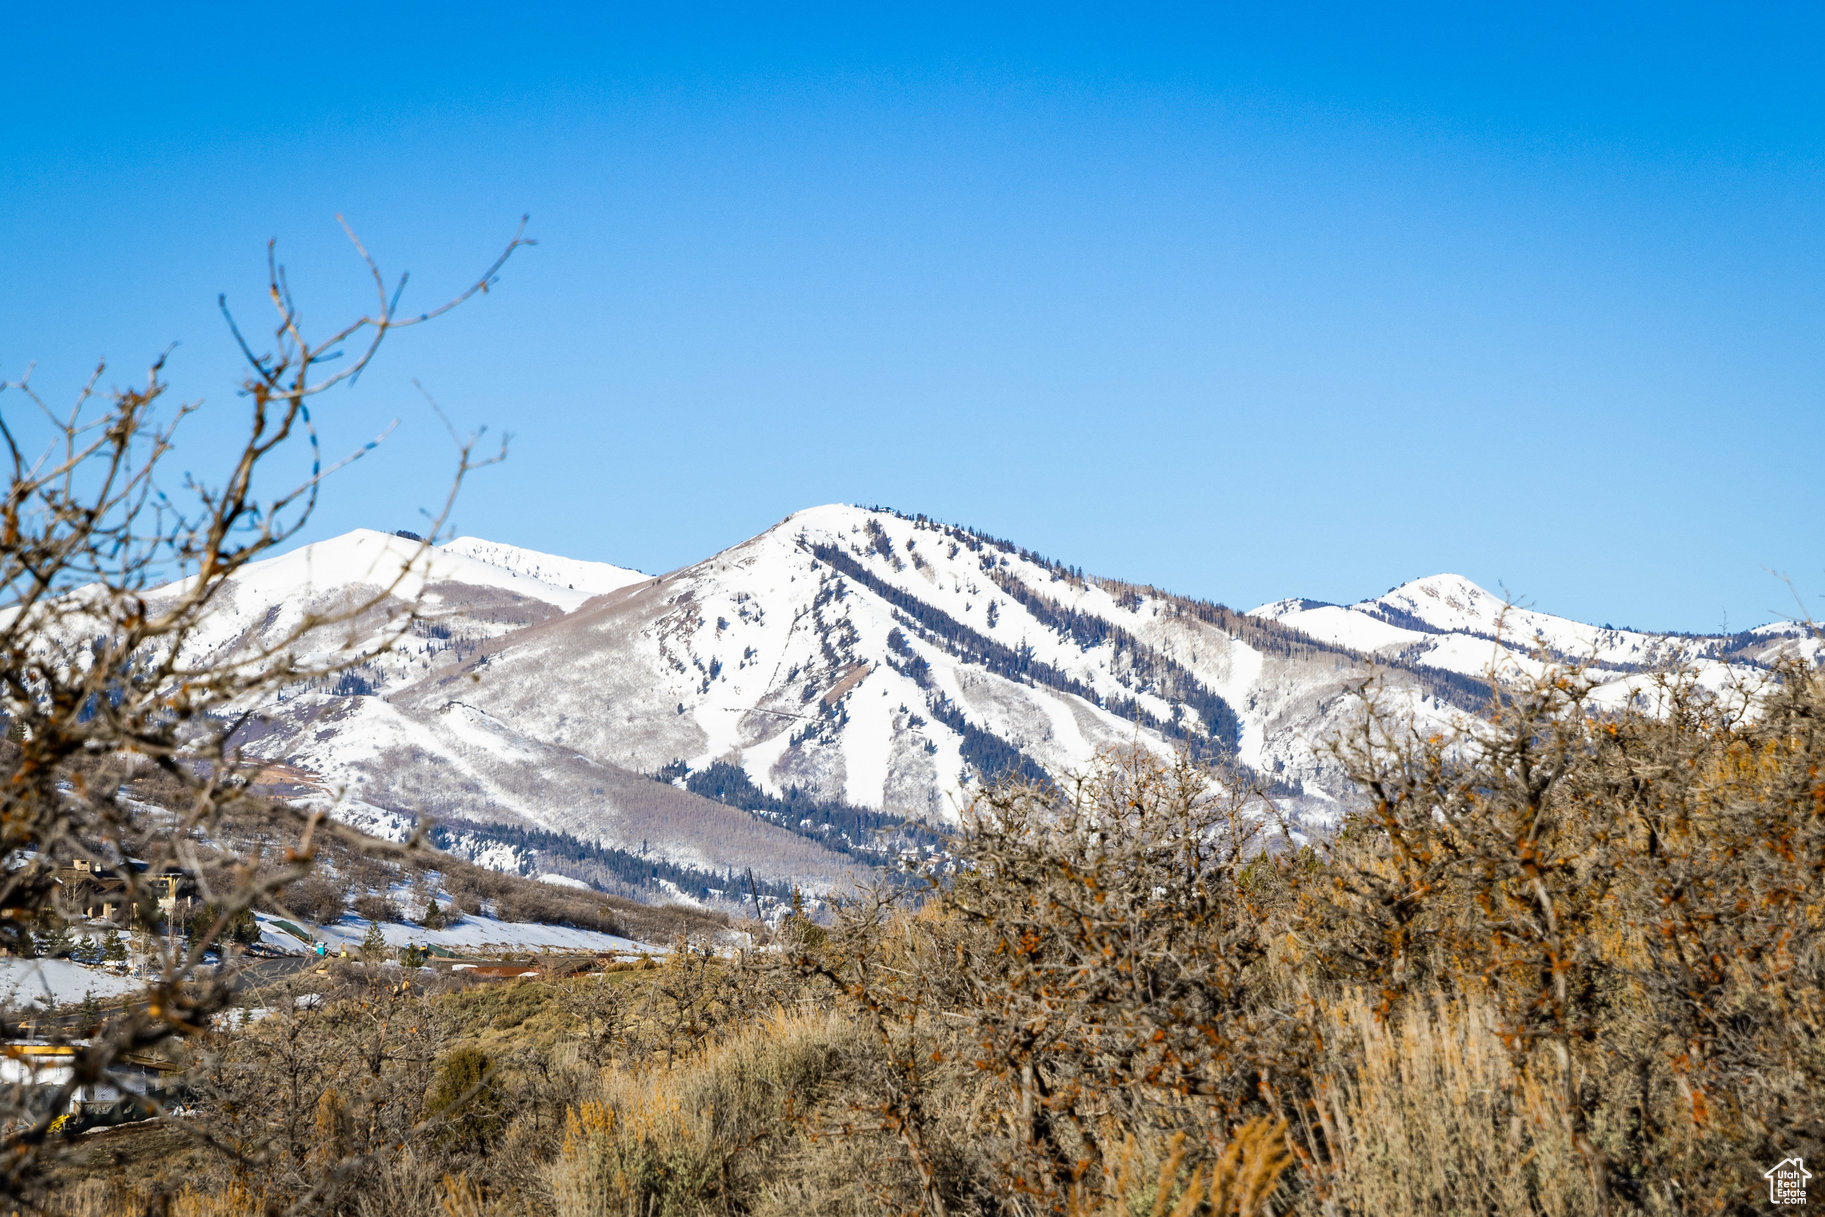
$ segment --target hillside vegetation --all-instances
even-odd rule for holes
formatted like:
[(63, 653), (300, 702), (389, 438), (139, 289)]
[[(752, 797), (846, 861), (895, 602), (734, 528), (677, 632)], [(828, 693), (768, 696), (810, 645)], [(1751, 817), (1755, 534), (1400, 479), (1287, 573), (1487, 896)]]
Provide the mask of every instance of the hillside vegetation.
[(617, 1214), (1447, 1214), (1715, 1213), (1759, 1210), (1763, 1171), (1785, 1157), (1825, 1153), (1825, 957), (1820, 956), (1825, 855), (1825, 678), (1796, 665), (1758, 692), (1719, 697), (1666, 677), (1654, 712), (1593, 713), (1583, 673), (1561, 667), (1506, 693), (1460, 734), (1439, 735), (1379, 709), (1366, 687), (1355, 727), (1332, 746), (1362, 796), (1335, 839), (1322, 845), (1281, 837), (1270, 804), (1193, 761), (1114, 753), (1067, 787), (1004, 783), (977, 798), (955, 849), (966, 865), (919, 901), (887, 896), (850, 902), (832, 922), (788, 918), (768, 949), (720, 957), (683, 941), (660, 967), (489, 988), (420, 981), (386, 969), (346, 968), (317, 1009), (265, 998), (273, 1013), (197, 1043), (194, 1117), (111, 1135), (51, 1175), (52, 1209), (76, 1213)]

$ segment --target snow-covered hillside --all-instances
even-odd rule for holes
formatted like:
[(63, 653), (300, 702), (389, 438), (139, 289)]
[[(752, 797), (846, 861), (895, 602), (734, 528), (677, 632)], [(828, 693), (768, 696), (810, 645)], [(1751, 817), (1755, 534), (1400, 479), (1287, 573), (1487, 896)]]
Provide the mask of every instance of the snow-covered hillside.
[[(1010, 769), (1057, 776), (1084, 767), (1100, 749), (1133, 745), (1234, 757), (1285, 791), (1289, 807), (1320, 817), (1342, 790), (1321, 746), (1354, 713), (1351, 692), (1372, 660), (1390, 697), (1443, 724), (1479, 706), (1487, 678), (1537, 662), (1540, 653), (1591, 658), (1615, 677), (1618, 698), (1644, 669), (1676, 660), (1705, 666), (1716, 679), (1757, 670), (1781, 647), (1818, 644), (1782, 625), (1724, 638), (1647, 635), (1512, 609), (1462, 577), (1435, 575), (1350, 607), (1289, 599), (1246, 614), (1150, 588), (1103, 580), (968, 529), (883, 511), (829, 505), (805, 511), (707, 560), (659, 577), (465, 537), (429, 552), (389, 533), (355, 532), (249, 568), (229, 591), (207, 646), (226, 654), (280, 635), (289, 623), (399, 587), (334, 637), (375, 652), (345, 677), (296, 684), (266, 706), (244, 743), (298, 794), (343, 799), (354, 815), (399, 827), (422, 815), (460, 822), (470, 850), (486, 854), (490, 830), (524, 861), (534, 829), (633, 859), (661, 859), (702, 874), (824, 889), (851, 881), (872, 860), (869, 825), (832, 826), (835, 805), (936, 823), (954, 819), (974, 780)], [(385, 654), (378, 645), (418, 594), (427, 613)], [(763, 796), (780, 801), (763, 815), (747, 804)], [(741, 774), (736, 798), (719, 777)]]
[(451, 561), (460, 558), (473, 559), (494, 570), (506, 570), (516, 579), (528, 579), (553, 592), (562, 589), (580, 592), (586, 597), (605, 594), (652, 578), (641, 572), (604, 563), (585, 561), (547, 554), (476, 538), (461, 537), (438, 547), (439, 555)]
[(1254, 609), (1253, 615), (1294, 627), (1306, 634), (1377, 658), (1474, 677), (1535, 671), (1544, 663), (1573, 661), (1585, 664), (1598, 676), (1610, 678), (1598, 691), (1598, 697), (1620, 705), (1641, 687), (1643, 674), (1677, 665), (1695, 670), (1706, 684), (1717, 688), (1734, 679), (1751, 679), (1783, 650), (1818, 658), (1819, 638), (1802, 626), (1780, 622), (1730, 636), (1663, 635), (1589, 624), (1513, 605), (1460, 575), (1444, 574), (1413, 580), (1375, 598), (1345, 607), (1302, 599), (1283, 600)]

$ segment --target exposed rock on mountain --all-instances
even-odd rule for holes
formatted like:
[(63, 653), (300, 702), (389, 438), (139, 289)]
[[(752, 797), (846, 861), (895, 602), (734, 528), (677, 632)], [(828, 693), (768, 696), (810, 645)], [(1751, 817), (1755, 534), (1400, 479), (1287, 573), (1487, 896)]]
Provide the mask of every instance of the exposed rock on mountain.
[[(1066, 775), (1109, 746), (1181, 747), (1235, 761), (1275, 785), (1298, 815), (1323, 820), (1342, 791), (1319, 746), (1355, 712), (1352, 691), (1370, 672), (1421, 720), (1449, 721), (1487, 697), (1486, 679), (1555, 656), (1589, 657), (1612, 679), (1605, 694), (1624, 701), (1652, 665), (1694, 663), (1712, 683), (1758, 671), (1781, 646), (1818, 647), (1797, 627), (1773, 626), (1729, 637), (1666, 636), (1591, 626), (1505, 605), (1459, 576), (1432, 576), (1351, 607), (1288, 599), (1245, 614), (1147, 587), (1104, 580), (968, 529), (874, 509), (813, 508), (702, 562), (660, 577), (466, 538), (446, 544), (354, 629), (372, 634), (374, 657), (328, 687), (294, 686), (261, 713), (247, 752), (297, 767), (302, 789), (346, 792), (345, 811), (395, 833), (421, 815), (460, 822), (473, 851), (488, 850), (487, 827), (556, 833), (637, 876), (650, 859), (686, 869), (704, 892), (731, 892), (751, 866), (759, 882), (826, 890), (903, 851), (931, 849), (929, 834), (882, 835), (880, 816), (939, 824), (954, 819), (972, 781), (1013, 770), (1037, 777)], [(245, 650), (310, 607), (342, 603), (392, 582), (417, 547), (399, 536), (361, 531), (249, 568), (225, 600), (212, 648)], [(429, 613), (388, 653), (378, 644), (420, 589)], [(690, 781), (717, 765), (752, 784)], [(771, 808), (747, 808), (739, 789), (764, 791)], [(550, 871), (554, 846), (535, 862)]]

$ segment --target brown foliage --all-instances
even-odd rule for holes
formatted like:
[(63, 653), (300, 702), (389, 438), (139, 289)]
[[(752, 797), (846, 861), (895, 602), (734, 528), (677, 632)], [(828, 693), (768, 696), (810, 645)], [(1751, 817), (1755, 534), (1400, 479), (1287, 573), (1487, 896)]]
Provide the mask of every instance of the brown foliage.
[(1580, 671), (1554, 669), (1527, 685), (1507, 688), (1484, 721), (1453, 738), (1424, 737), (1372, 711), (1337, 751), (1371, 800), (1338, 844), (1319, 903), (1318, 958), (1326, 967), (1374, 986), (1384, 1015), (1423, 1010), (1434, 994), (1486, 1003), (1518, 1069), (1539, 1076), (1545, 1058), (1562, 1089), (1556, 1105), (1599, 1198), (1651, 1209), (1685, 1196), (1740, 1197), (1757, 1161), (1773, 1162), (1825, 1137), (1816, 1096), (1825, 1074), (1818, 1036), (1825, 1023), (1825, 967), (1817, 893), (1825, 873), (1825, 683), (1818, 672), (1791, 665), (1775, 671), (1766, 688), (1712, 697), (1680, 673), (1653, 682), (1653, 714), (1595, 712)]
[(278, 897), (284, 908), (305, 919), (309, 923), (319, 925), (337, 921), (347, 911), (344, 897), (339, 887), (320, 875), (311, 874), (285, 886)]
[[(870, 1106), (881, 1129), (897, 1138), (918, 1182), (918, 1204), (933, 1213), (974, 1206), (975, 1193), (1015, 1197), (1033, 1211), (1080, 1211), (1093, 1202), (1138, 1130), (1177, 1129), (1188, 1138), (1177, 1151), (1200, 1180), (1240, 1127), (1263, 1113), (1297, 1114), (1301, 1062), (1311, 1057), (1312, 1036), (1282, 1008), (1263, 925), (1274, 886), (1250, 871), (1258, 861), (1264, 809), (1230, 776), (1136, 750), (1115, 756), (1067, 790), (1019, 784), (986, 791), (971, 809), (960, 848), (966, 865), (953, 883), (933, 888), (920, 913), (899, 912), (882, 896), (844, 907), (829, 932), (786, 936), (787, 955), (802, 974), (832, 984), (853, 1003), (872, 1039), (881, 1070)], [(966, 1087), (977, 1117), (968, 1130), (949, 1126), (934, 1090)]]
[[(425, 993), (357, 969), (323, 1009), (283, 1012), (224, 1042), (206, 1108), (210, 1127), (265, 1155), (258, 1182), (195, 1178), (182, 1204), (340, 1212), (835, 1214), (860, 1212), (1173, 1217), (1258, 1214), (1677, 1214), (1750, 1210), (1764, 1169), (1783, 1156), (1819, 1154), (1822, 993), (1819, 901), (1825, 809), (1818, 734), (1825, 677), (1792, 667), (1750, 699), (1715, 697), (1675, 677), (1655, 686), (1653, 712), (1595, 710), (1574, 668), (1516, 687), (1453, 737), (1419, 735), (1368, 700), (1359, 732), (1336, 743), (1365, 795), (1330, 843), (1301, 843), (1275, 831), (1272, 808), (1231, 775), (1145, 754), (1112, 756), (1075, 786), (984, 791), (958, 843), (963, 869), (916, 904), (887, 892), (848, 903), (825, 925), (790, 917), (767, 950), (718, 955), (685, 941), (657, 968)], [(490, 1062), (425, 1097), (468, 1049)], [(298, 1134), (341, 1148), (314, 1159)], [(457, 1116), (468, 1099), (484, 1099), (472, 1124)]]

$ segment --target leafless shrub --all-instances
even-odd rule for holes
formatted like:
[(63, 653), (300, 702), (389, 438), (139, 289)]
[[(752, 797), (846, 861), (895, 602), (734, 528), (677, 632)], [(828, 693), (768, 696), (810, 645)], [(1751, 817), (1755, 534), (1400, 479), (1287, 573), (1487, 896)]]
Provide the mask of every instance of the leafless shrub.
[(1421, 735), (1393, 716), (1370, 712), (1337, 752), (1370, 799), (1363, 816), (1343, 836), (1313, 895), (1312, 938), (1325, 967), (1371, 984), (1384, 1017), (1399, 1018), (1440, 999), (1482, 1004), (1527, 1086), (1552, 1080), (1555, 1114), (1580, 1157), (1597, 1203), (1652, 1211), (1741, 1196), (1755, 1164), (1822, 1144), (1819, 1105), (1801, 1098), (1825, 1082), (1816, 1029), (1825, 1026), (1825, 960), (1815, 899), (1825, 860), (1825, 780), (1820, 779), (1825, 682), (1816, 670), (1788, 663), (1760, 690), (1708, 694), (1689, 673), (1667, 673), (1651, 685), (1653, 713), (1600, 711), (1591, 704), (1589, 682), (1576, 667), (1547, 667), (1536, 680), (1508, 683), (1484, 720), (1452, 736)]
[[(983, 793), (956, 844), (963, 870), (916, 901), (893, 889), (845, 901), (825, 924), (790, 916), (763, 949), (716, 953), (689, 939), (650, 969), (501, 984), (335, 965), (319, 1008), (288, 1011), (210, 1044), (208, 1129), (266, 1150), (258, 1177), (195, 1179), (194, 1212), (255, 1213), (264, 1206), (405, 1214), (458, 1212), (1075, 1215), (1444, 1214), (1747, 1212), (1762, 1170), (1782, 1156), (1819, 1154), (1825, 980), (1818, 898), (1825, 802), (1819, 747), (1825, 677), (1794, 666), (1749, 700), (1716, 697), (1674, 673), (1654, 686), (1654, 713), (1598, 708), (1575, 667), (1508, 685), (1483, 719), (1452, 735), (1417, 734), (1369, 695), (1358, 731), (1336, 744), (1364, 792), (1333, 842), (1301, 846), (1272, 831), (1272, 808), (1233, 775), (1143, 753), (1116, 754), (1066, 788), (1008, 785)], [(424, 1098), (467, 1059), (465, 1092), (488, 1086), (485, 1120), (441, 1132), (446, 1105)], [(525, 879), (474, 876), (461, 881), (509, 900)]]
[(376, 857), (361, 853), (354, 853), (347, 861), (344, 871), (344, 879), (352, 888), (384, 896), (401, 877), (400, 869), (387, 859)]
[(363, 919), (372, 922), (398, 922), (402, 920), (402, 913), (398, 906), (385, 896), (369, 894), (358, 897), (353, 902), (354, 912)]
[[(844, 905), (830, 930), (787, 939), (788, 952), (802, 973), (823, 978), (847, 997), (871, 1031), (882, 1066), (876, 1117), (897, 1135), (922, 1183), (920, 1203), (930, 1212), (944, 1212), (976, 1187), (1022, 1196), (1040, 1212), (1088, 1206), (1128, 1134), (1139, 1128), (1175, 1128), (1192, 1136), (1188, 1169), (1200, 1169), (1249, 1117), (1264, 1112), (1296, 1113), (1311, 1038), (1300, 1021), (1275, 1008), (1262, 907), (1250, 876), (1270, 811), (1231, 775), (1136, 749), (1110, 756), (1066, 790), (1017, 783), (987, 790), (973, 804), (957, 847), (965, 865), (955, 883), (935, 888), (916, 917), (880, 897)], [(948, 1177), (930, 1094), (947, 1067), (960, 1064), (978, 1074), (996, 1119), (975, 1134), (974, 1155), (990, 1180)]]
[(971, 930), (956, 942), (969, 984), (967, 1032), (993, 1073), (1009, 1088), (1017, 1142), (1031, 1158), (1014, 1182), (1047, 1194), (1063, 1191), (1085, 1162), (1101, 1164), (1110, 1152), (1101, 1124), (1129, 1127), (1160, 1122), (1221, 1128), (1283, 1101), (1277, 1075), (1296, 1076), (1303, 1043), (1265, 1003), (1263, 914), (1244, 872), (1259, 851), (1268, 812), (1242, 783), (1180, 757), (1170, 762), (1136, 749), (1116, 755), (1064, 793), (1025, 786), (991, 790), (972, 809), (965, 875), (934, 901)]
[(344, 896), (338, 885), (317, 874), (311, 874), (299, 879), (283, 888), (278, 897), (287, 909), (306, 919), (307, 924), (321, 925), (336, 922), (347, 911)]
[[(0, 794), (0, 947), (26, 949), (25, 928), (53, 906), (62, 867), (108, 867), (123, 882), (126, 907), (148, 906), (168, 866), (198, 870), (191, 837), (250, 801), (246, 781), (230, 742), (246, 708), (264, 691), (336, 674), (360, 658), (335, 645), (338, 624), (390, 613), (393, 638), (408, 629), (415, 612), (388, 608), (426, 549), (384, 586), (354, 603), (307, 615), (278, 638), (222, 644), (208, 637), (209, 616), (234, 574), (295, 538), (311, 517), (326, 476), (309, 410), (312, 399), (361, 375), (391, 331), (429, 320), (491, 286), (496, 272), (524, 241), (518, 234), (479, 280), (438, 309), (409, 315), (356, 241), (377, 294), (375, 310), (320, 338), (309, 337), (283, 270), (269, 254), (268, 296), (277, 314), (268, 349), (259, 352), (229, 318), (248, 368), (240, 387), (248, 408), (242, 442), (215, 482), (176, 473), (168, 459), (195, 403), (162, 412), (168, 389), (162, 356), (139, 387), (103, 391), (99, 368), (69, 410), (54, 412), (25, 380), (5, 386), (14, 408), (0, 401), (0, 458), (9, 468), (0, 514), (0, 709), (8, 742)], [(243, 858), (236, 881), (201, 894), (222, 911), (220, 923), (189, 941), (161, 938), (145, 1002), (126, 1007), (79, 1052), (71, 1078), (45, 1095), (14, 1089), (0, 1097), (0, 1193), (28, 1193), (49, 1131), (78, 1086), (95, 1082), (123, 1056), (194, 1036), (229, 999), (225, 979), (198, 966), (228, 919), (307, 872), (316, 840), (337, 829), (308, 816), (296, 829), (302, 847), (283, 859)], [(148, 814), (130, 788), (150, 775), (165, 788), (167, 814)], [(469, 443), (457, 455), (456, 485), (478, 463)], [(296, 481), (268, 486), (290, 468), (304, 468)]]

